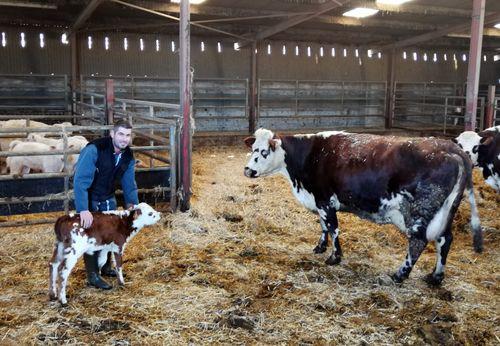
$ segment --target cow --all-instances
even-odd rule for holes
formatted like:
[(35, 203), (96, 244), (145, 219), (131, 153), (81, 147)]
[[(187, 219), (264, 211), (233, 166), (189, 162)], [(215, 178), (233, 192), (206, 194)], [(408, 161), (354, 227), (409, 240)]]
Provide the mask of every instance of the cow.
[(500, 125), (486, 129), (478, 134), (473, 131), (466, 131), (462, 133), (457, 137), (452, 139), (461, 148), (462, 148), (471, 159), (472, 163), (481, 170), (486, 184), (492, 187), (496, 192), (500, 192)]
[(435, 241), (437, 261), (433, 272), (424, 278), (429, 285), (439, 286), (444, 278), (444, 268), (453, 237), (451, 231), (452, 221), (462, 198), (464, 187), (468, 188), (472, 214), (471, 220), (474, 247), (477, 252), (482, 252), (482, 232), (476, 206), (471, 177), (472, 165), (466, 154), (450, 141), (431, 138), (405, 138), (333, 131), (307, 135), (278, 136), (268, 129), (258, 129), (253, 136), (245, 139), (245, 144), (253, 150), (244, 171), (245, 177), (256, 178), (281, 173), (289, 180), (294, 196), (308, 209), (319, 214), (323, 232), (313, 252), (325, 253), (328, 243), (328, 234), (332, 237), (333, 249), (325, 264), (332, 265), (340, 263), (342, 254), (339, 238), (337, 211), (346, 211), (380, 224), (393, 224), (408, 236), (409, 246), (405, 261), (391, 277), (395, 282), (400, 283), (406, 279), (429, 241)]
[(86, 229), (81, 227), (79, 214), (73, 214), (62, 216), (56, 221), (54, 229), (57, 240), (54, 249), (52, 258), (49, 264), (49, 300), (58, 300), (63, 306), (67, 305), (66, 288), (69, 276), (78, 259), (84, 254), (92, 254), (96, 251), (101, 251), (98, 262), (99, 271), (105, 263), (109, 252), (113, 252), (116, 263), (118, 281), (120, 285), (124, 286), (124, 281), (122, 269), (122, 257), (126, 246), (130, 241), (143, 227), (154, 224), (160, 219), (161, 215), (146, 203), (140, 203), (131, 210), (100, 212), (93, 212), (93, 222), (90, 228)]

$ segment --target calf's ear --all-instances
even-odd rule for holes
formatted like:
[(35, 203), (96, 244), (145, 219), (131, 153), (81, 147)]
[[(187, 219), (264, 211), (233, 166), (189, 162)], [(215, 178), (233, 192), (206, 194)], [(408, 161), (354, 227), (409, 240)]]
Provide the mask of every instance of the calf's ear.
[(255, 137), (248, 137), (244, 139), (244, 141), (245, 145), (249, 148), (252, 148), (252, 146), (254, 143), (256, 139)]
[(136, 219), (142, 214), (141, 209), (136, 209), (132, 211), (134, 219)]

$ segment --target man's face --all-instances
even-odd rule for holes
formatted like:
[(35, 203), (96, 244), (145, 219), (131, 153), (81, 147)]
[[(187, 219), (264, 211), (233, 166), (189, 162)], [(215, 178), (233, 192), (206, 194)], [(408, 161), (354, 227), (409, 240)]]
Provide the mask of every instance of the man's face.
[(124, 149), (130, 144), (131, 140), (131, 135), (132, 129), (128, 129), (121, 127), (119, 127), (116, 131), (111, 129), (110, 134), (114, 147), (117, 149), (122, 150)]

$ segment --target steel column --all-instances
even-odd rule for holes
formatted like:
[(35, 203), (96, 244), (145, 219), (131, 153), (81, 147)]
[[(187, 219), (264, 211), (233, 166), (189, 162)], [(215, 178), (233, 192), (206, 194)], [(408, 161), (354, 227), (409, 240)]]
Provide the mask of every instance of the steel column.
[(467, 82), (466, 102), (465, 125), (465, 130), (470, 131), (474, 131), (476, 127), (477, 99), (479, 83), (481, 58), (482, 41), (485, 7), (485, 0), (473, 0), (473, 11), (471, 21), (471, 38), (469, 56)]
[(189, 0), (181, 0), (180, 4), (179, 53), (180, 57), (179, 62), (180, 108), (182, 118), (180, 163), (181, 182), (180, 187), (181, 191), (180, 210), (184, 212), (190, 209), (191, 181), (192, 181), (191, 172), (192, 141), (191, 112), (191, 89), (190, 66), (190, 15)]

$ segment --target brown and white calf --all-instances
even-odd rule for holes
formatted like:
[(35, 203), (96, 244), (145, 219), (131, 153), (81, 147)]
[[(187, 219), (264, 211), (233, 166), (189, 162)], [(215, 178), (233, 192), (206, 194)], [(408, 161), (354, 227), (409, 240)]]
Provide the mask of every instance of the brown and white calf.
[(93, 212), (93, 222), (90, 228), (85, 229), (80, 226), (80, 215), (68, 215), (60, 217), (56, 222), (55, 226), (56, 242), (52, 258), (49, 264), (50, 277), (49, 288), (49, 296), (51, 300), (59, 299), (61, 304), (67, 305), (66, 288), (69, 276), (78, 259), (85, 253), (92, 254), (96, 251), (100, 251), (98, 265), (100, 270), (105, 263), (109, 252), (113, 252), (116, 263), (117, 274), (120, 285), (124, 285), (122, 269), (122, 257), (127, 244), (144, 226), (153, 225), (160, 219), (160, 213), (156, 211), (146, 203), (140, 203), (131, 210), (102, 212)]
[(326, 251), (329, 234), (333, 241), (333, 250), (326, 263), (331, 265), (340, 263), (341, 257), (337, 212), (342, 211), (350, 212), (380, 224), (393, 224), (408, 236), (409, 244), (406, 260), (392, 277), (394, 281), (401, 282), (406, 279), (429, 241), (434, 241), (436, 245), (437, 260), (434, 272), (426, 277), (426, 282), (438, 286), (444, 278), (444, 268), (452, 240), (451, 228), (453, 219), (461, 200), (465, 186), (470, 190), (469, 197), (471, 203), (475, 250), (479, 252), (482, 248), (482, 234), (473, 192), (471, 173), (472, 165), (466, 154), (450, 141), (431, 138), (405, 138), (331, 131), (311, 135), (275, 136), (270, 130), (258, 129), (253, 137), (246, 138), (245, 143), (253, 150), (244, 172), (246, 176), (252, 178), (268, 176), (277, 173), (283, 174), (291, 183), (293, 194), (305, 207), (319, 214), (323, 232), (314, 252), (319, 253)]
[(486, 129), (478, 134), (472, 131), (466, 131), (462, 133), (457, 137), (452, 140), (459, 145), (471, 159), (473, 164), (478, 167), (481, 171), (486, 184), (490, 186), (498, 192), (500, 192), (500, 126), (497, 126)]

